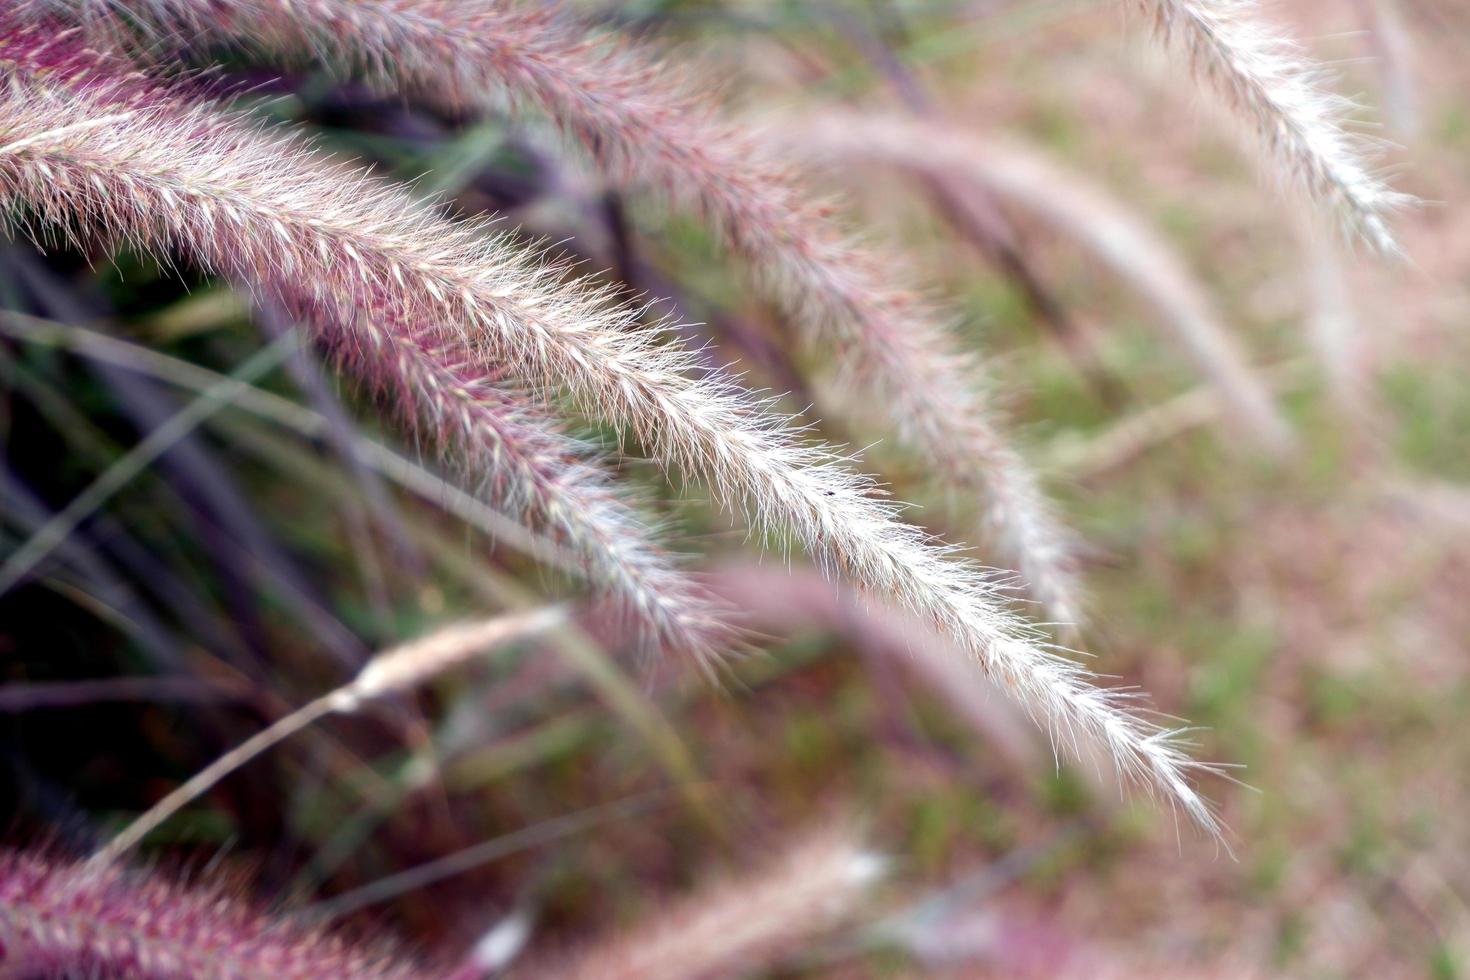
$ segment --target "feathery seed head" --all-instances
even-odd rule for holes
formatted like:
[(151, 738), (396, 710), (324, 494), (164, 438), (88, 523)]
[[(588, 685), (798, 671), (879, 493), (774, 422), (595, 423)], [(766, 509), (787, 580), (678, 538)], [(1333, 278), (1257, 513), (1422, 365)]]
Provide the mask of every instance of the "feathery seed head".
[(1133, 0), (1151, 18), (1160, 36), (1182, 48), (1195, 74), (1249, 123), (1279, 166), (1285, 179), (1334, 214), (1346, 230), (1388, 255), (1399, 252), (1386, 218), (1412, 201), (1411, 197), (1394, 191), (1366, 167), (1358, 144), (1342, 126), (1351, 104), (1323, 87), (1324, 71), (1302, 57), (1297, 47), (1260, 20), (1258, 0)]
[(522, 637), (550, 629), (566, 621), (566, 610), (561, 607), (551, 607), (524, 614), (499, 617), (483, 622), (462, 624), (438, 630), (426, 637), (385, 652), (373, 658), (345, 690), (353, 701), (374, 699), (395, 692), (412, 690), (428, 679), (452, 669), (484, 651), (509, 639)]
[(0, 851), (0, 971), (9, 976), (123, 976), (151, 980), (204, 980), (267, 976), (283, 980), (318, 980), (329, 977), (351, 980), (410, 980), (431, 975), (373, 945), (355, 945), (286, 920), (261, 916), (217, 890), (182, 887), (141, 872), (58, 861), (16, 851)]
[[(590, 576), (651, 648), (687, 653), (705, 666), (733, 642), (722, 615), (690, 575), (657, 545), (637, 514), (594, 462), (586, 447), (565, 435), (533, 401), (503, 385), (504, 369), (487, 365), (459, 334), (445, 343), (443, 311), (405, 307), (399, 294), (413, 273), (397, 253), (424, 245), (423, 271), (457, 248), (480, 263), (499, 255), (500, 241), (480, 241), (406, 199), (378, 193), (376, 205), (339, 212), (360, 241), (315, 234), (311, 208), (341, 209), (359, 189), (375, 188), (363, 175), (311, 156), (296, 141), (264, 136), (255, 126), (184, 103), (152, 83), (111, 84), (114, 75), (133, 78), (105, 55), (83, 49), (74, 31), (46, 41), (38, 30), (21, 26), (0, 53), (0, 64), (10, 64), (15, 99), (29, 104), (37, 125), (47, 114), (64, 121), (88, 107), (124, 107), (133, 117), (95, 114), (63, 125), (86, 128), (129, 120), (136, 140), (164, 139), (203, 168), (198, 174), (224, 177), (218, 184), (156, 169), (142, 180), (95, 168), (77, 174), (91, 200), (57, 225), (94, 236), (119, 234), (140, 242), (153, 234), (310, 321), (338, 361), (373, 387), (386, 404), (456, 458), (464, 474), (497, 505), (546, 530), (586, 562)], [(447, 302), (453, 289), (432, 274), (417, 281), (435, 303)], [(264, 201), (247, 201), (232, 188), (275, 183), (277, 192)], [(69, 132), (53, 127), (31, 131), (20, 139), (65, 144)], [(72, 202), (51, 200), (55, 187), (28, 203), (65, 210)], [(0, 139), (0, 154), (22, 150), (25, 144)], [(125, 158), (136, 149), (119, 142), (109, 148)], [(43, 188), (48, 170), (44, 164), (33, 174)], [(278, 156), (296, 159), (297, 167), (284, 166)], [(513, 291), (513, 279), (492, 289)], [(58, 74), (53, 65), (79, 66)]]

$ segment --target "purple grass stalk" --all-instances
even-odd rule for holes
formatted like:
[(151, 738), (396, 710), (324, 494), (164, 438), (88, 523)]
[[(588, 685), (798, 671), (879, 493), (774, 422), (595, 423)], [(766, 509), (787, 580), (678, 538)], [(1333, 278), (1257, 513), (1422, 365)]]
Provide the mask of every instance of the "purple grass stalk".
[[(421, 574), (425, 567), (382, 477), (367, 464), (356, 447), (360, 440), (357, 425), (337, 396), (330, 390), (321, 367), (308, 350), (300, 349), (293, 352), (286, 365), (294, 383), (312, 408), (325, 422), (323, 433), (327, 442), (350, 470), (354, 480), (362, 491), (362, 504), (350, 502), (346, 516), (346, 524), (353, 538), (365, 581), (376, 603), (381, 605), (382, 626), (387, 627), (388, 587), (383, 575), (382, 562), (370, 532), (375, 526), (385, 537), (393, 556), (409, 575)], [(274, 338), (294, 328), (285, 310), (273, 305), (256, 307), (254, 317), (266, 336)]]
[(892, 420), (943, 480), (966, 494), (980, 493), (999, 542), (1001, 563), (1015, 569), (1051, 618), (1066, 625), (1080, 621), (1083, 611), (1071, 541), (1021, 456), (1012, 448), (985, 405), (978, 360), (960, 349), (936, 311), (898, 283), (896, 258), (856, 245), (771, 153), (760, 136), (718, 119), (705, 99), (649, 54), (628, 43), (599, 43), (556, 3), (530, 9), (502, 0), (31, 0), (34, 4), (117, 32), (124, 9), (164, 35), (243, 42), (270, 55), (327, 56), (361, 67), (378, 82), (457, 108), (492, 111), (525, 103), (542, 109), (594, 153), (604, 173), (622, 189), (656, 191), (703, 214), (813, 342), (835, 346), (850, 384), (867, 393), (876, 386)]
[(1159, 36), (1182, 50), (1193, 73), (1253, 128), (1285, 180), (1336, 217), (1348, 232), (1365, 240), (1385, 254), (1399, 251), (1385, 218), (1411, 201), (1411, 197), (1393, 191), (1367, 168), (1356, 142), (1341, 125), (1352, 104), (1323, 87), (1324, 70), (1302, 57), (1297, 46), (1260, 19), (1258, 0), (1131, 0), (1152, 21)]
[(27, 84), (15, 72), (0, 96), (0, 200), (26, 205), (39, 224), (93, 237), (107, 234), (157, 254), (172, 245), (205, 268), (261, 289), (304, 298), (355, 350), (398, 349), (431, 336), (451, 363), (512, 372), (522, 383), (567, 389), (586, 412), (631, 431), (667, 466), (705, 478), (722, 501), (747, 510), (758, 530), (784, 529), (803, 543), (828, 572), (841, 572), (934, 624), (984, 667), (1068, 748), (1105, 747), (1127, 774), (1164, 793), (1207, 829), (1218, 832), (1217, 821), (1186, 776), (1202, 766), (1188, 759), (1173, 735), (1129, 710), (1129, 694), (1092, 686), (1090, 671), (1062, 656), (1007, 606), (1008, 592), (985, 570), (959, 559), (895, 516), (896, 507), (827, 448), (803, 442), (786, 423), (720, 373), (694, 374), (694, 356), (639, 320), (638, 311), (612, 302), (607, 290), (529, 260), (480, 222), (451, 223), (405, 194), (305, 152), (299, 142), (200, 108), (115, 105), (74, 91)]
[(213, 682), (185, 676), (151, 676), (147, 677), (111, 677), (74, 681), (12, 682), (0, 687), (0, 713), (11, 714), (48, 709), (68, 709), (109, 702), (212, 704), (249, 700), (253, 693), (244, 685)]
[(140, 872), (60, 861), (16, 851), (0, 851), (0, 975), (129, 977), (141, 980), (321, 980), (328, 977), (346, 980), (418, 980), (432, 975), (380, 947), (353, 944), (284, 919), (265, 918), (218, 889), (186, 888)]

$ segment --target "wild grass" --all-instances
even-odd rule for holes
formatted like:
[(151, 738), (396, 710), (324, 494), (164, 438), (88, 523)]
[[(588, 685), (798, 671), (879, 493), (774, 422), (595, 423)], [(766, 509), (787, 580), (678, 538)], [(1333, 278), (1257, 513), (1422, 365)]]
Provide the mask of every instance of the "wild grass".
[[(378, 196), (379, 210), (344, 207), (363, 185), (361, 176), (339, 170), (280, 139), (270, 140), (245, 123), (189, 106), (67, 38), (17, 28), (4, 52), (12, 64), (12, 108), (29, 101), (35, 124), (45, 128), (45, 118), (95, 113), (97, 117), (34, 133), (0, 146), (0, 158), (48, 145), (65, 151), (72, 137), (112, 127), (117, 161), (78, 162), (92, 199), (59, 197), (51, 202), (57, 230), (79, 235), (139, 236), (193, 250), (202, 262), (316, 324), (319, 338), (332, 357), (379, 395), (385, 407), (455, 460), (471, 486), (517, 519), (543, 529), (586, 563), (591, 577), (645, 633), (652, 649), (677, 650), (707, 663), (721, 652), (719, 618), (691, 577), (677, 568), (633, 507), (599, 469), (587, 448), (566, 437), (534, 399), (505, 384), (504, 372), (443, 337), (444, 323), (390, 301), (377, 272), (403, 280), (396, 256), (421, 231), (414, 219), (434, 220), (402, 199)], [(159, 136), (197, 152), (183, 170), (168, 167), (166, 156), (131, 161), (132, 150)], [(385, 250), (386, 268), (370, 272), (351, 243), (334, 240), (344, 228)], [(295, 244), (310, 255), (296, 258), (276, 247), (292, 226), (307, 236)], [(439, 248), (469, 247), (474, 234), (439, 225), (449, 236)], [(251, 189), (295, 187), (296, 192), (251, 199)], [(340, 217), (341, 225), (332, 229), (310, 213)], [(0, 573), (0, 589), (14, 584), (15, 573)], [(387, 235), (376, 234), (382, 221), (399, 226)], [(310, 288), (302, 289), (302, 275), (314, 269)], [(44, 182), (49, 171), (44, 163), (33, 176)], [(66, 80), (65, 87), (52, 87), (53, 76)], [(93, 206), (112, 213), (93, 216)]]
[[(782, 60), (806, 101), (783, 109), (757, 70), (730, 84), (753, 105), (735, 112), (708, 82), (715, 52), (679, 53), (646, 35), (695, 29), (659, 3), (590, 22), (568, 8), (479, 0), (24, 0), (0, 14), (0, 197), (12, 243), (1, 260), (1, 322), (0, 603), (33, 606), (48, 648), (84, 652), (37, 675), (30, 611), (0, 633), (18, 681), (0, 694), (19, 731), (51, 712), (97, 711), (102, 765), (73, 760), (67, 736), (14, 754), (74, 766), (88, 797), (20, 768), (22, 828), (46, 827), (0, 859), (0, 972), (161, 976), (422, 976), (410, 960), (308, 926), (392, 901), (394, 920), (456, 977), (731, 976), (755, 970), (860, 972), (878, 947), (926, 970), (937, 949), (981, 962), (997, 944), (1033, 951), (1051, 940), (958, 921), (1070, 849), (1086, 851), (1092, 889), (1127, 894), (1106, 863), (1159, 836), (1089, 802), (1111, 780), (1139, 788), (1219, 841), (1255, 813), (1230, 794), (1224, 815), (1204, 795), (1226, 770), (1199, 757), (1244, 758), (1275, 772), (1259, 741), (1317, 696), (1281, 682), (1313, 595), (1387, 561), (1403, 540), (1362, 500), (1329, 487), (1337, 426), (1378, 431), (1366, 292), (1330, 244), (1291, 264), (1235, 226), (1205, 241), (1068, 156), (1065, 112), (1044, 104), (1065, 81), (1015, 74), (1018, 110), (955, 126), (948, 58), (1016, 30), (1017, 10), (701, 11), (744, 32), (800, 24)], [(1318, 212), (1385, 253), (1399, 249), (1388, 218), (1407, 200), (1373, 174), (1321, 74), (1241, 0), (1138, 0), (1194, 76), (1252, 126), (1278, 171)], [(914, 283), (952, 280), (964, 260), (947, 236), (918, 276), (897, 247), (877, 244), (825, 185), (834, 171), (886, 206), (892, 169), (915, 177), (999, 263), (965, 299), (997, 309), (1011, 357), (979, 351), (963, 318)], [(1179, 384), (1124, 330), (1069, 340), (1072, 364), (1018, 337), (1035, 316), (1088, 331), (1043, 240), (1064, 239), (1129, 287), (1208, 384), (1150, 406), (1156, 392)], [(806, 373), (831, 369), (855, 415), (883, 415), (905, 448), (881, 476), (848, 443), (840, 409), (793, 416), (744, 373), (767, 370), (805, 398)], [(1066, 521), (991, 405), (995, 393), (1062, 410), (1045, 472), (1071, 503)], [(870, 836), (946, 882), (911, 913), (861, 925), (880, 887)], [(213, 862), (186, 876), (127, 867), (212, 850), (249, 855), (251, 888), (295, 911), (263, 916), (219, 886)], [(1399, 479), (1379, 442), (1352, 470), (1433, 525), (1463, 494)], [(898, 502), (931, 479), (983, 522), (974, 559), (937, 516)], [(1105, 666), (1220, 728), (1200, 736), (1058, 644), (1062, 636), (1106, 649)], [(832, 799), (888, 815), (872, 835), (845, 817), (790, 834)], [(1275, 457), (1269, 470), (1212, 454), (1217, 423)], [(1297, 264), (1314, 271), (1302, 330), (1276, 329)], [(1202, 186), (1164, 156), (1139, 162), (1140, 179)], [(907, 98), (903, 113), (853, 83), (871, 69)], [(535, 124), (543, 119), (568, 137), (580, 166), (562, 167)], [(534, 230), (549, 231), (608, 270), (553, 256)], [(1295, 356), (1307, 344), (1326, 370), (1322, 405)], [(690, 888), (693, 837), (720, 873)], [(1171, 963), (1178, 951), (1159, 947), (1095, 962)], [(409, 158), (454, 171), (413, 186)], [(1059, 908), (1087, 890), (1070, 880), (1039, 905)], [(396, 165), (373, 170), (336, 155), (344, 146)], [(1226, 306), (1213, 287), (1267, 279)], [(340, 391), (316, 375), (315, 356), (351, 382)], [(490, 204), (534, 231), (491, 227)], [(78, 639), (126, 636), (121, 656)], [(272, 342), (240, 340), (251, 312)], [(1275, 366), (1254, 367), (1269, 323)], [(595, 896), (620, 890), (637, 900), (614, 910)], [(1321, 529), (1361, 518), (1362, 539)], [(1169, 859), (1194, 869), (1194, 839)], [(307, 403), (282, 392), (282, 363)], [(854, 664), (825, 659), (835, 636)], [(902, 872), (881, 893), (913, 892)], [(725, 533), (742, 516), (751, 542)]]
[[(449, 364), (504, 365), (524, 384), (569, 391), (588, 414), (632, 431), (671, 469), (704, 477), (719, 498), (746, 511), (760, 531), (778, 527), (805, 545), (823, 566), (914, 610), (988, 670), (1072, 753), (1102, 749), (1127, 777), (1158, 790), (1211, 832), (1219, 828), (1185, 775), (1194, 767), (1171, 733), (1129, 711), (1130, 693), (1093, 687), (1089, 670), (1053, 652), (1042, 635), (1007, 608), (1005, 588), (984, 570), (949, 554), (875, 497), (872, 483), (820, 445), (807, 442), (718, 372), (699, 374), (689, 352), (636, 325), (635, 314), (589, 283), (569, 283), (472, 222), (451, 224), (400, 192), (306, 154), (290, 137), (263, 133), (212, 110), (151, 100), (114, 113), (115, 101), (17, 75), (0, 101), (0, 120), (13, 148), (0, 154), (0, 182), (51, 228), (121, 237), (146, 250), (174, 243), (201, 265), (292, 304), (357, 357), (399, 356), (422, 323)], [(689, 630), (696, 618), (665, 595), (633, 608)], [(58, 130), (56, 118), (106, 117), (106, 125)], [(465, 407), (449, 403), (437, 423), (453, 427)]]

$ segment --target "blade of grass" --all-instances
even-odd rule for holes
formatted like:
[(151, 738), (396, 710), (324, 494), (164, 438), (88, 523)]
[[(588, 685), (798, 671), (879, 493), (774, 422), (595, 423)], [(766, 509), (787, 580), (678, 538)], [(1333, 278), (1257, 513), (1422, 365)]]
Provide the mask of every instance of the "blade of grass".
[(227, 380), (217, 383), (137, 444), (100, 475), (8, 558), (0, 569), (0, 596), (9, 591), (37, 564), (68, 538), (81, 523), (134, 478), (144, 471), (176, 442), (223, 408), (253, 382), (279, 366), (300, 340), (293, 332), (256, 353), (232, 373)]

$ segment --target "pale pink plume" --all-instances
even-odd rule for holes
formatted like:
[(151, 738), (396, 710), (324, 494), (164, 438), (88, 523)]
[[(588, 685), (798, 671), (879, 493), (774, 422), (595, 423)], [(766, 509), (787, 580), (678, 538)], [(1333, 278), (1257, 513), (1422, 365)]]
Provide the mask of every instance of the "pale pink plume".
[[(471, 487), (513, 517), (551, 534), (552, 540), (582, 559), (592, 582), (614, 601), (614, 611), (628, 620), (641, 646), (691, 655), (705, 671), (736, 641), (723, 610), (700, 585), (696, 573), (675, 563), (662, 549), (629, 499), (582, 443), (562, 433), (559, 424), (530, 398), (509, 388), (462, 342), (441, 343), (429, 332), (406, 327), (385, 329), (380, 343), (363, 344), (349, 334), (328, 335), (328, 342), (346, 368), (375, 386), (386, 405), (417, 406), (417, 412), (402, 412), (453, 459)], [(327, 326), (335, 322), (329, 312), (311, 318)]]
[(1223, 324), (1203, 288), (1166, 241), (1102, 189), (1017, 140), (994, 134), (971, 133), (951, 123), (893, 115), (832, 109), (782, 120), (771, 129), (795, 151), (814, 156), (831, 167), (847, 170), (855, 164), (870, 163), (951, 180), (990, 193), (1020, 211), (1032, 215), (1081, 245), (1139, 293), (1229, 405), (1228, 418), (1235, 428), (1275, 455), (1286, 452), (1295, 440), (1269, 392)]

